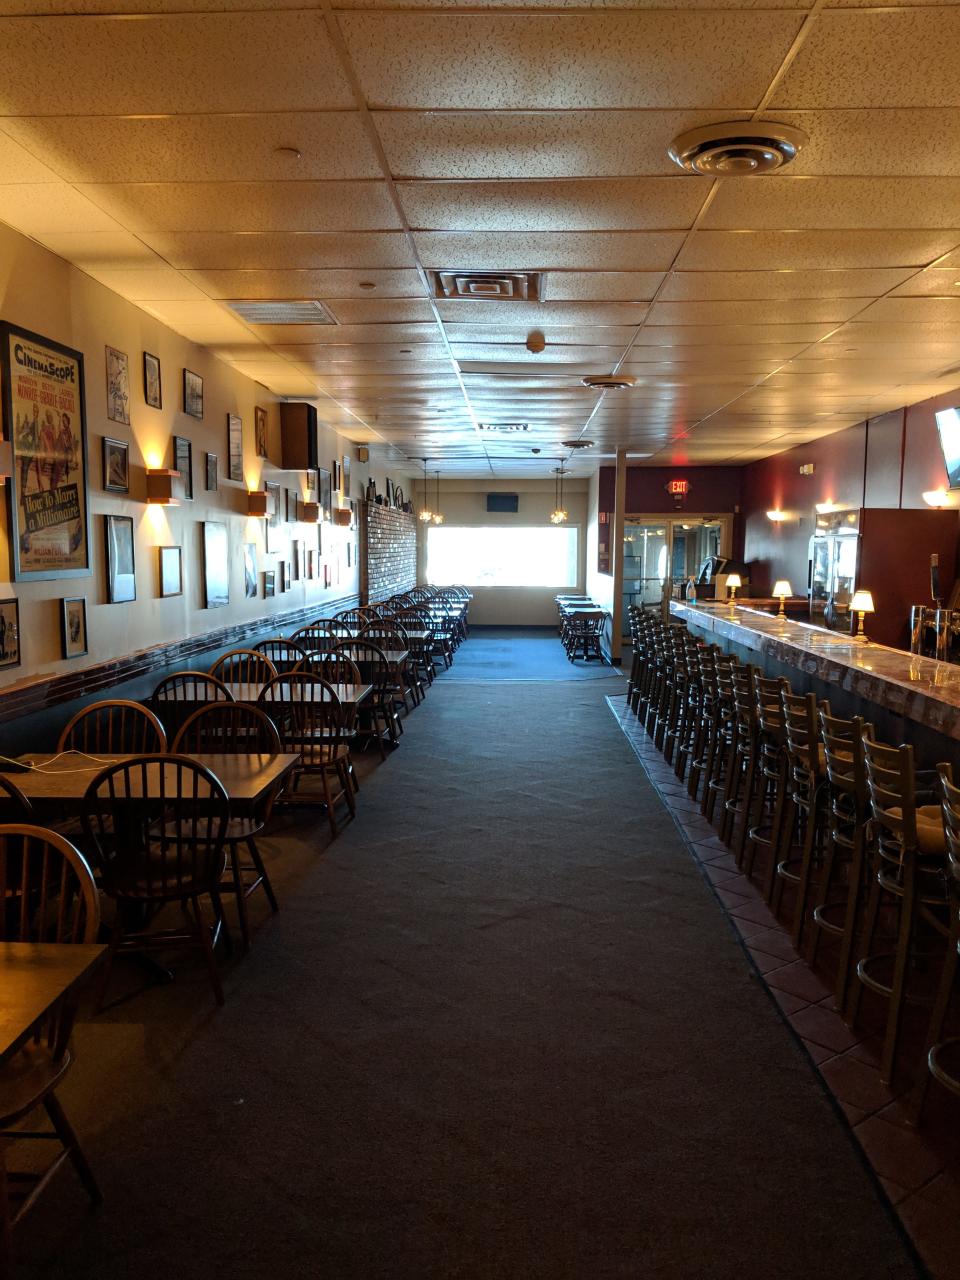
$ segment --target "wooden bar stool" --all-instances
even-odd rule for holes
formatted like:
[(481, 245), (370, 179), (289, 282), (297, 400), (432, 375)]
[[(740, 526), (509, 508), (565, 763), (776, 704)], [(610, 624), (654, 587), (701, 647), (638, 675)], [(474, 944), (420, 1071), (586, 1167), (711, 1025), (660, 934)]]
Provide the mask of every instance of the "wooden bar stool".
[[(777, 866), (777, 908), (781, 900), (784, 882), (796, 884), (792, 929), (793, 944), (799, 949), (807, 916), (808, 904), (816, 857), (819, 847), (818, 838), (823, 832), (826, 791), (823, 785), (826, 779), (820, 740), (818, 706), (815, 694), (794, 695), (783, 689), (781, 694), (783, 709), (787, 763), (787, 815), (782, 842), (786, 857)], [(799, 863), (791, 864), (793, 834), (798, 827), (800, 836)], [(825, 703), (822, 708), (829, 715), (829, 704)]]
[(749, 822), (742, 825), (735, 849), (736, 860), (748, 875), (752, 874), (757, 851), (765, 849), (767, 856), (765, 895), (769, 903), (782, 839), (786, 801), (786, 765), (785, 736), (782, 694), (790, 688), (784, 679), (760, 677), (756, 682), (756, 767), (750, 782), (748, 814)]
[(756, 668), (749, 666), (736, 671), (733, 676), (733, 695), (734, 701), (732, 729), (727, 742), (727, 757), (724, 775), (723, 803), (720, 812), (719, 835), (725, 844), (732, 845), (738, 822), (746, 824), (756, 765), (757, 733), (756, 686), (758, 675)]

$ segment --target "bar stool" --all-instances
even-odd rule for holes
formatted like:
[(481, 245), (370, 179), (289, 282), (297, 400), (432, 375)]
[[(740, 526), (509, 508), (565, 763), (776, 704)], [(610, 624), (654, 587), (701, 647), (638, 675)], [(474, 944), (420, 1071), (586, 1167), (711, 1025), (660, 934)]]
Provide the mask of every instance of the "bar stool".
[(739, 672), (753, 670), (738, 665), (727, 670), (717, 669), (717, 699), (714, 709), (713, 720), (708, 729), (708, 739), (704, 756), (703, 771), (705, 783), (700, 806), (702, 813), (712, 824), (717, 800), (725, 795), (727, 771), (732, 759), (731, 747), (736, 731), (736, 678)]
[(691, 799), (696, 800), (699, 794), (701, 778), (710, 779), (722, 720), (732, 702), (732, 685), (731, 672), (737, 664), (736, 658), (716, 649), (712, 663), (704, 664), (701, 674), (701, 697), (698, 715), (695, 719), (689, 746), (689, 765), (687, 773), (687, 790)]
[(756, 683), (759, 678), (756, 668), (748, 666), (733, 673), (733, 714), (732, 729), (727, 740), (723, 801), (720, 816), (719, 837), (725, 843), (731, 846), (739, 818), (746, 824), (756, 762), (757, 736)]
[(782, 837), (787, 793), (784, 715), (782, 697), (784, 690), (789, 691), (789, 684), (782, 678), (760, 678), (756, 685), (757, 755), (756, 768), (750, 783), (749, 825), (742, 829), (736, 849), (737, 864), (743, 867), (748, 875), (752, 874), (757, 849), (765, 850), (767, 855), (765, 883), (765, 898), (769, 902), (772, 894)]
[[(792, 942), (799, 950), (807, 915), (807, 908), (818, 845), (818, 836), (822, 834), (826, 792), (823, 786), (826, 777), (820, 743), (818, 708), (816, 694), (794, 695), (785, 690), (782, 694), (787, 762), (787, 814), (783, 835), (783, 844), (787, 857), (777, 865), (777, 908), (781, 902), (784, 883), (791, 882), (796, 885), (792, 930)], [(799, 864), (795, 872), (790, 865), (794, 831), (799, 826), (801, 834)], [(830, 715), (829, 703), (823, 703), (823, 710)]]
[(845, 1011), (852, 969), (853, 952), (865, 893), (865, 829), (869, 813), (869, 800), (862, 738), (873, 737), (873, 728), (858, 716), (848, 720), (832, 717), (821, 707), (819, 714), (826, 782), (824, 866), (812, 915), (814, 925), (809, 960), (815, 962), (821, 932), (842, 938), (836, 977), (836, 1006), (841, 1012)]
[[(908, 976), (923, 954), (919, 948), (921, 924), (941, 934), (947, 933), (945, 884), (946, 842), (940, 805), (916, 803), (934, 793), (918, 791), (912, 746), (889, 747), (863, 737), (863, 743), (874, 840), (871, 849), (871, 888), (856, 974), (861, 985), (852, 994), (851, 1018), (856, 1019), (862, 985), (889, 1000), (880, 1077), (889, 1084), (895, 1069), (904, 1000), (917, 998), (908, 989)], [(884, 900), (896, 907), (898, 920), (892, 940), (894, 952), (874, 951), (879, 913)], [(892, 981), (884, 982), (875, 972), (882, 961), (893, 959)]]

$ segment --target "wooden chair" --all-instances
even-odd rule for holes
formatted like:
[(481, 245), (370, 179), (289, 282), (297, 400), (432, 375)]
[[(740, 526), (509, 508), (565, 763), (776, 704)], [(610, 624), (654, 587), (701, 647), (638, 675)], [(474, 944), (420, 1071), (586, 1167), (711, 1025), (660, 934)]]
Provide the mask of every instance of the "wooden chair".
[(0, 823), (22, 822), (31, 823), (33, 816), (33, 807), (28, 799), (14, 783), (4, 776), (0, 776)]
[(379, 620), (366, 623), (361, 630), (358, 639), (371, 642), (384, 652), (406, 650), (409, 658), (397, 669), (397, 683), (403, 701), (404, 711), (408, 710), (407, 697), (408, 691), (415, 706), (424, 698), (425, 690), (423, 682), (416, 668), (415, 658), (411, 651), (406, 631), (400, 622)]
[(171, 736), (175, 736), (184, 722), (199, 706), (213, 703), (234, 701), (233, 695), (221, 681), (207, 673), (198, 671), (184, 671), (165, 677), (156, 687), (151, 697), (151, 705)]
[(235, 649), (221, 656), (210, 669), (210, 674), (227, 684), (265, 684), (277, 675), (277, 671), (272, 662), (262, 654), (253, 649)]
[[(245, 754), (277, 755), (283, 750), (276, 726), (262, 710), (246, 704), (221, 704), (198, 708), (183, 725), (172, 745), (172, 752), (190, 755)], [(275, 894), (256, 842), (271, 816), (275, 795), (271, 790), (252, 812), (231, 815), (225, 834), (228, 861), (220, 887), (232, 892), (236, 900), (243, 950), (249, 949), (250, 934), (246, 899), (261, 887), (274, 914), (278, 909)], [(245, 847), (251, 861), (249, 865), (241, 862), (241, 846)]]
[[(106, 767), (91, 781), (82, 803), (83, 827), (98, 853), (102, 890), (116, 902), (116, 913), (96, 1006), (101, 1008), (117, 951), (142, 951), (180, 944), (202, 950), (218, 1006), (224, 1001), (209, 927), (202, 916), (201, 899), (210, 897), (218, 923), (223, 918), (219, 890), (225, 867), (225, 842), (230, 807), (225, 789), (211, 771), (196, 761), (177, 755), (147, 754)], [(150, 918), (174, 903), (183, 908), (183, 926), (150, 931)], [(137, 917), (132, 928), (127, 925), (134, 913)]]
[(125, 754), (137, 754), (166, 751), (167, 745), (166, 733), (158, 717), (141, 703), (125, 700), (104, 700), (85, 707), (71, 719), (61, 733), (57, 746), (58, 752), (73, 751), (94, 755)]
[[(72, 997), (60, 1001), (31, 1041), (0, 1067), (0, 1276), (12, 1275), (12, 1228), (31, 1207), (61, 1165), (70, 1160), (93, 1204), (101, 1203), (101, 1192), (55, 1092), (72, 1064), (69, 1043), (76, 1012), (76, 999)], [(93, 876), (84, 858), (67, 839), (51, 831), (28, 824), (4, 824), (0, 832), (0, 942), (51, 943), (95, 943), (100, 921), (99, 901)], [(7, 1152), (18, 1142), (52, 1142), (59, 1146), (56, 1156), (41, 1172), (16, 1172), (7, 1167)], [(53, 1130), (27, 1131), (11, 1128), (41, 1106)]]
[(274, 637), (260, 641), (253, 646), (253, 650), (261, 654), (269, 660), (278, 674), (293, 670), (297, 665), (307, 654), (306, 648), (294, 640), (287, 640), (280, 637)]
[(340, 611), (335, 616), (334, 620), (354, 630), (359, 630), (368, 620), (361, 608), (352, 608)]
[(333, 643), (330, 631), (330, 623), (325, 620), (317, 620), (302, 627), (293, 633), (290, 641), (300, 646), (306, 654), (318, 649), (324, 649)]
[(403, 729), (396, 707), (396, 698), (399, 688), (394, 670), (379, 647), (366, 640), (342, 641), (337, 647), (338, 651), (351, 660), (360, 671), (364, 680), (372, 685), (373, 691), (368, 704), (361, 711), (358, 735), (369, 740), (376, 740), (381, 759), (386, 758), (384, 733), (392, 745), (396, 745)]
[(294, 793), (304, 775), (318, 776), (321, 781), (331, 833), (335, 839), (339, 830), (335, 806), (344, 800), (352, 818), (356, 812), (354, 791), (350, 776), (348, 725), (343, 705), (332, 686), (318, 676), (303, 671), (275, 678), (261, 691), (259, 703), (276, 725), (285, 749), (299, 753), (300, 757), (292, 788)]

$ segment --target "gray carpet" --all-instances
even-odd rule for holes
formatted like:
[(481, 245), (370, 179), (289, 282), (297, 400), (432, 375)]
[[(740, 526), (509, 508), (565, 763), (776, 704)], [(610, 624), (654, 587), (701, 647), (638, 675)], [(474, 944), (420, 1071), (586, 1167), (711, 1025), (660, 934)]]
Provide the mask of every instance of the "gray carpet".
[(545, 682), (618, 678), (622, 672), (597, 658), (569, 660), (556, 629), (532, 628), (483, 627), (473, 629), (471, 642), (463, 645), (457, 652), (453, 667), (443, 676), (446, 683), (480, 683)]
[(229, 966), (226, 1009), (215, 1013), (200, 969), (181, 959), (176, 984), (147, 991), (79, 1029), (78, 1060), (64, 1095), (102, 1181), (107, 1203), (91, 1215), (66, 1170), (18, 1233), (23, 1277), (121, 1278), (299, 1277), (650, 1277), (723, 1280), (897, 1280), (917, 1274), (885, 1206), (805, 1058), (780, 1019), (602, 700), (623, 682), (470, 686), (440, 680), (408, 723), (400, 750), (362, 783), (359, 820), (321, 855), (326, 834), (292, 821), (267, 845), (283, 909), (273, 921), (254, 911), (259, 930), (250, 956)]

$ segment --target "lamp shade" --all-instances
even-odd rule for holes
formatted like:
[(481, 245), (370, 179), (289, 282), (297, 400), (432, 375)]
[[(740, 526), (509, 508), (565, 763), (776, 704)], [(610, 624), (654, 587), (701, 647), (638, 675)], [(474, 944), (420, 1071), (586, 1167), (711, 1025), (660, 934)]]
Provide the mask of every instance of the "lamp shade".
[(736, 589), (740, 588), (742, 584), (740, 576), (735, 573), (727, 575), (726, 584), (728, 589)]
[(857, 590), (852, 599), (850, 605), (851, 610), (861, 613), (873, 613), (875, 609), (872, 593), (868, 590)]
[(248, 516), (258, 518), (268, 518), (268, 493), (264, 490), (248, 491)]
[(774, 585), (772, 593), (774, 598), (782, 599), (792, 596), (792, 588), (790, 582), (786, 580), (778, 580)]
[(146, 476), (147, 504), (162, 505), (176, 505), (173, 489), (174, 481), (180, 478), (180, 471), (168, 469), (147, 469)]

